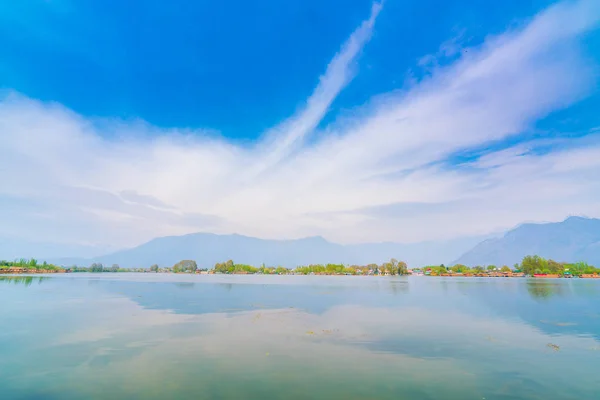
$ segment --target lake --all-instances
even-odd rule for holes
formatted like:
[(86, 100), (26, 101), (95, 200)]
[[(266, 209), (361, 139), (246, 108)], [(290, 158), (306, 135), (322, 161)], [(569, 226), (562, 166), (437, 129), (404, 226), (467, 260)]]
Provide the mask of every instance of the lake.
[(20, 277), (0, 276), (0, 399), (11, 399), (396, 399), (421, 400), (596, 399), (600, 398), (600, 280), (562, 279), (389, 277), (249, 276), (103, 273)]

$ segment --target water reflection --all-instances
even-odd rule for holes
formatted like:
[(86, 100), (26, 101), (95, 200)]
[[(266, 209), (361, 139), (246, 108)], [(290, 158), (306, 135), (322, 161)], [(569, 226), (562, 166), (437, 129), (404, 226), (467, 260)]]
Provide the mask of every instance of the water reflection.
[(39, 277), (27, 276), (0, 276), (0, 282), (7, 283), (11, 283), (19, 285), (30, 286), (35, 282), (39, 284), (45, 280), (50, 279), (49, 277), (37, 276)]
[(229, 292), (233, 289), (233, 284), (229, 283), (221, 283), (218, 285), (224, 288)]
[[(297, 310), (266, 310), (228, 314), (179, 315), (157, 310), (144, 310), (131, 301), (123, 299), (109, 308), (98, 306), (96, 318), (69, 331), (54, 345), (42, 339), (47, 345), (37, 349), (37, 354), (24, 352), (20, 356), (30, 368), (21, 375), (11, 374), (10, 386), (38, 375), (36, 389), (41, 387), (48, 391), (68, 388), (83, 398), (105, 397), (128, 398), (188, 398), (209, 399), (280, 398), (283, 392), (287, 398), (314, 398), (443, 399), (560, 398), (589, 398), (600, 388), (592, 371), (596, 361), (591, 349), (599, 343), (594, 340), (572, 336), (551, 338), (525, 324), (492, 318), (481, 319), (457, 311), (450, 314), (424, 308), (408, 308), (399, 313), (396, 309), (353, 306), (334, 307), (320, 315)], [(66, 377), (50, 373), (69, 364), (69, 386), (64, 386)], [(550, 340), (562, 346), (559, 353), (545, 351)], [(39, 373), (50, 374), (55, 380), (47, 380)]]
[[(0, 385), (4, 398), (119, 398), (272, 399), (284, 397), (288, 399), (376, 398), (381, 399), (482, 399), (593, 398), (600, 388), (595, 371), (600, 341), (573, 331), (548, 332), (530, 321), (558, 309), (556, 303), (533, 301), (527, 282), (479, 281), (441, 281), (426, 278), (413, 280), (331, 280), (328, 286), (311, 284), (312, 280), (297, 280), (295, 285), (214, 283), (197, 278), (192, 281), (180, 282), (139, 282), (115, 278), (99, 280), (91, 287), (78, 280), (56, 278), (42, 290), (12, 290), (9, 299), (20, 298), (21, 308), (0, 308), (0, 318), (6, 325), (0, 333)], [(564, 289), (565, 311), (596, 306), (596, 296), (569, 298), (570, 289)], [(562, 329), (570, 326), (547, 322), (543, 325)], [(549, 348), (548, 343), (559, 345), (559, 352)], [(8, 300), (0, 292), (0, 305)]]
[(180, 289), (193, 289), (195, 285), (193, 282), (178, 282), (180, 283), (175, 283), (175, 286)]
[(535, 280), (528, 280), (526, 283), (527, 290), (531, 297), (537, 300), (546, 300), (556, 296), (563, 296), (568, 293), (570, 289), (568, 285), (563, 282), (558, 282)]
[(404, 294), (408, 294), (410, 290), (410, 286), (409, 281), (406, 280), (402, 281), (391, 281), (388, 286), (392, 294), (397, 295)]

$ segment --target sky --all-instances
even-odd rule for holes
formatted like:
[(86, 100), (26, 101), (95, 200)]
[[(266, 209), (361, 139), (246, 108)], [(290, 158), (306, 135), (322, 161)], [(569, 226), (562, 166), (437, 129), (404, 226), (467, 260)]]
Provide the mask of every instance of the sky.
[(317, 0), (209, 1), (24, 0), (0, 5), (0, 238), (18, 241), (109, 248), (131, 247), (156, 237), (196, 232), (233, 233), (277, 240), (319, 235), (338, 243), (438, 241), (501, 232), (524, 222), (559, 221), (573, 214), (600, 218), (600, 63), (600, 3), (596, 0), (563, 1), (411, 0), (363, 1)]

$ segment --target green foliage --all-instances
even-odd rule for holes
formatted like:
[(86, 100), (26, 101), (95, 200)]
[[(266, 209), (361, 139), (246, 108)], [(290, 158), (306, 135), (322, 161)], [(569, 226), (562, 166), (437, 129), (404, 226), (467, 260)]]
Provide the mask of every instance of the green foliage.
[[(236, 264), (231, 260), (215, 264), (214, 269), (215, 273), (234, 274), (276, 274), (283, 275), (292, 273), (296, 274), (343, 275), (404, 275), (408, 273), (408, 268), (405, 262), (393, 259), (380, 265), (372, 263), (367, 265), (321, 264), (313, 264), (305, 266), (300, 266), (292, 270), (280, 266), (276, 267), (263, 265), (258, 268), (248, 264)], [(583, 262), (569, 264), (546, 259), (536, 255), (530, 255), (523, 258), (522, 263), (514, 265), (514, 272), (522, 272), (526, 275), (541, 274), (539, 273), (579, 276), (585, 274), (600, 274), (600, 269)], [(192, 273), (198, 270), (196, 262), (192, 260), (182, 260), (170, 268), (160, 268), (155, 264), (148, 269), (141, 268), (129, 269), (122, 269), (115, 263), (109, 268), (100, 263), (94, 263), (87, 268), (74, 266), (69, 269), (73, 272), (91, 272), (95, 273), (108, 272), (171, 272), (185, 272)], [(442, 264), (438, 266), (427, 266), (417, 270), (422, 270), (425, 274), (440, 275), (450, 273), (467, 275), (492, 273), (499, 269), (492, 264), (486, 267), (478, 266), (473, 268), (460, 264), (448, 268)], [(22, 259), (13, 261), (0, 261), (0, 271), (12, 268), (20, 268), (25, 272), (36, 272), (61, 270), (61, 267), (32, 259)], [(504, 273), (510, 272), (511, 268), (505, 265), (499, 270)]]
[(566, 270), (567, 268), (569, 272), (574, 275), (591, 274), (600, 273), (600, 268), (596, 268), (584, 262), (576, 262), (578, 263), (570, 264), (564, 264)]
[(542, 271), (547, 269), (548, 264), (546, 260), (536, 255), (534, 256), (525, 256), (521, 263), (520, 269), (527, 275), (532, 275), (537, 273), (541, 273)]
[(365, 266), (351, 265), (353, 266), (347, 266), (343, 264), (314, 264), (306, 266), (300, 266), (294, 269), (294, 273), (308, 275), (308, 274), (325, 275), (366, 275), (370, 274), (377, 275), (404, 275), (408, 273), (408, 268), (406, 263), (392, 258), (391, 260), (380, 265), (374, 264), (369, 264)]
[(432, 266), (427, 268), (430, 269), (432, 275), (433, 274), (438, 275), (445, 274), (448, 272), (445, 266), (443, 264), (439, 266)]
[(579, 262), (572, 264), (563, 263), (552, 260), (547, 260), (539, 256), (536, 255), (532, 256), (528, 256), (524, 257), (519, 267), (526, 275), (541, 274), (554, 274), (563, 275), (567, 272), (572, 275), (577, 276), (585, 274), (595, 274), (600, 273), (600, 269), (593, 266), (591, 266), (584, 262)]
[(195, 261), (191, 260), (182, 260), (173, 266), (173, 272), (195, 272), (197, 269), (197, 264)]
[(231, 260), (227, 261), (222, 263), (215, 264), (214, 269), (215, 273), (230, 274), (275, 274), (282, 275), (289, 274), (290, 270), (281, 266), (275, 267), (268, 267), (263, 264), (260, 268), (245, 264), (236, 264)]
[(89, 272), (94, 272), (92, 273), (99, 272), (104, 272), (104, 267), (102, 263), (93, 263), (89, 268)]
[(466, 266), (461, 264), (457, 264), (453, 266), (449, 269), (455, 273), (465, 273), (469, 271), (470, 270), (469, 267)]
[(29, 271), (41, 272), (42, 271), (55, 271), (62, 270), (62, 268), (53, 264), (49, 264), (44, 261), (41, 265), (37, 260), (33, 259), (23, 259), (25, 258), (13, 261), (0, 260), (0, 270), (7, 270), (11, 268), (22, 268)]

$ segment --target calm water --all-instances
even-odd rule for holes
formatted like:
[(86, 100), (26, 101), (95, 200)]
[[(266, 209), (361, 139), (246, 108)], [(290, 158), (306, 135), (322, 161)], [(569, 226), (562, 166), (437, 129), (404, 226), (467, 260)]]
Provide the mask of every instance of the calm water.
[(73, 274), (43, 278), (0, 278), (0, 399), (17, 399), (408, 399), (506, 400), (511, 399), (600, 399), (600, 280), (576, 280), (478, 279), (412, 277), (408, 278), (263, 276), (189, 276), (134, 274)]

